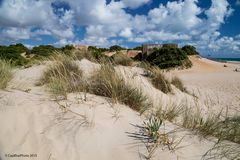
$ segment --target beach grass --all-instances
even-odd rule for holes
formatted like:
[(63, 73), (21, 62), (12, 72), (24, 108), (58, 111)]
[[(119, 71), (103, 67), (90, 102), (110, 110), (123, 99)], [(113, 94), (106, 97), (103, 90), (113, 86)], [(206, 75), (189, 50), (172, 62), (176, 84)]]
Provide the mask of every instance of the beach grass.
[(172, 84), (181, 91), (187, 93), (188, 93), (188, 92), (181, 79), (176, 76), (175, 75), (172, 79), (171, 84)]
[(113, 55), (113, 63), (117, 65), (130, 66), (133, 64), (133, 60), (125, 55), (120, 53), (116, 53), (118, 54)]
[(173, 120), (174, 120), (178, 117), (182, 115), (184, 108), (183, 108), (184, 106), (180, 103), (181, 104), (176, 104), (172, 102), (173, 103), (169, 103), (166, 107), (163, 108), (160, 104), (159, 106), (156, 110), (155, 112), (155, 116), (159, 118), (160, 119), (169, 120), (167, 121), (173, 122)]
[(219, 141), (227, 140), (236, 143), (240, 144), (240, 116), (228, 117), (224, 117), (226, 118), (221, 117), (221, 112), (218, 114), (212, 114), (210, 113), (205, 117), (202, 116), (199, 110), (198, 111), (194, 111), (191, 109), (186, 109), (184, 114), (183, 117), (182, 126), (185, 128), (190, 129), (194, 132), (204, 137), (212, 136), (218, 138)]
[(10, 62), (5, 60), (0, 60), (0, 89), (4, 89), (6, 88), (8, 83), (13, 77), (12, 70), (11, 72), (12, 68)]
[(161, 70), (157, 67), (152, 67), (151, 66), (150, 71), (152, 74), (150, 76), (151, 82), (155, 88), (159, 89), (160, 90), (164, 93), (166, 94), (172, 91), (171, 84), (167, 79)]
[(48, 67), (42, 76), (39, 82), (39, 85), (44, 85), (45, 83), (50, 92), (56, 95), (62, 95), (66, 96), (67, 93), (81, 91), (84, 85), (82, 77), (82, 72), (77, 65), (71, 58), (64, 55), (59, 55), (52, 57), (49, 59), (53, 62)]
[(147, 97), (143, 95), (141, 91), (128, 85), (116, 72), (112, 64), (107, 63), (109, 64), (103, 64), (101, 65), (101, 69), (93, 75), (91, 79), (92, 79), (91, 83), (89, 87), (90, 91), (94, 94), (111, 98), (113, 102), (117, 103), (118, 102), (124, 104), (128, 106), (134, 110), (138, 111), (141, 113), (147, 109), (151, 104), (148, 101)]

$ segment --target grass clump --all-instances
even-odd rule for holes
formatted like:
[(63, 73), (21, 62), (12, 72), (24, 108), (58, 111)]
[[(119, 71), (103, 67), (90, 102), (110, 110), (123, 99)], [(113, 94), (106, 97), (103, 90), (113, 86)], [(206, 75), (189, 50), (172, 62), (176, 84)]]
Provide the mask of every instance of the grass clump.
[(118, 54), (113, 55), (113, 60), (114, 64), (119, 65), (127, 66), (131, 66), (133, 64), (133, 60), (125, 55), (120, 53), (116, 53)]
[(54, 61), (47, 69), (44, 73), (39, 82), (39, 85), (43, 85), (46, 84), (50, 91), (51, 92), (56, 95), (62, 95), (66, 96), (66, 93), (71, 92), (80, 91), (83, 87), (82, 72), (74, 61), (68, 57), (61, 55), (59, 55), (51, 59)]
[(175, 78), (174, 76), (171, 82), (173, 85), (181, 91), (187, 93), (188, 93), (188, 92), (181, 79), (175, 76)]
[(168, 104), (164, 109), (161, 107), (157, 108), (156, 113), (155, 111), (155, 116), (159, 118), (160, 119), (169, 120), (167, 121), (173, 122), (174, 119), (178, 117), (182, 114), (183, 106), (182, 104), (176, 105), (178, 104), (172, 103)]
[(102, 96), (109, 97), (115, 102), (119, 102), (123, 104), (127, 105), (131, 108), (141, 113), (146, 110), (146, 108), (150, 105), (147, 101), (147, 97), (143, 95), (141, 91), (135, 88), (133, 88), (129, 85), (125, 83), (125, 82), (116, 72), (111, 64), (103, 64), (98, 72), (94, 75), (93, 74), (92, 81), (90, 86), (90, 91), (94, 94)]
[(167, 94), (168, 93), (172, 91), (171, 85), (170, 83), (162, 72), (158, 67), (152, 67), (150, 70), (150, 71), (152, 74), (150, 75), (151, 81), (154, 87), (158, 89)]
[(190, 129), (199, 134), (205, 137), (209, 136), (213, 136), (219, 139), (219, 141), (227, 140), (236, 143), (240, 144), (240, 116), (231, 117), (227, 117), (223, 121), (221, 117), (221, 112), (216, 115), (212, 115), (214, 114), (208, 115), (205, 119), (200, 113), (200, 111), (195, 112), (189, 109), (184, 113), (182, 126), (186, 128)]
[(10, 62), (4, 60), (0, 60), (0, 89), (3, 89), (7, 87), (7, 83), (11, 80), (13, 76), (11, 70), (11, 66)]

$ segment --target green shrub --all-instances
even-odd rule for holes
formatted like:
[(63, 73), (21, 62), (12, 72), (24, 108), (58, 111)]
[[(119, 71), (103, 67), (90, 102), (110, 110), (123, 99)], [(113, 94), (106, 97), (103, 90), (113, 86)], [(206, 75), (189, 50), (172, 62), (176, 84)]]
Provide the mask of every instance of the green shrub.
[(114, 45), (109, 48), (109, 49), (111, 52), (124, 50), (125, 48), (122, 47), (117, 45)]
[(29, 53), (30, 51), (22, 44), (15, 44), (17, 45), (4, 46), (0, 46), (0, 59), (3, 59), (11, 62), (11, 64), (19, 66), (17, 65), (25, 65), (29, 63), (29, 60), (28, 60), (21, 56), (22, 53)]
[(191, 63), (188, 58), (187, 54), (182, 50), (179, 48), (169, 46), (165, 46), (159, 49), (156, 49), (153, 53), (148, 56), (146, 60), (152, 64), (152, 65), (156, 65), (162, 69), (178, 67), (183, 67), (187, 60), (188, 62), (186, 63)]
[(197, 52), (195, 47), (190, 45), (184, 45), (186, 46), (182, 47), (182, 50), (188, 55), (199, 55), (199, 53)]
[(3, 89), (7, 87), (7, 83), (12, 79), (13, 75), (12, 75), (10, 62), (4, 60), (0, 60), (0, 89)]
[(102, 96), (109, 97), (115, 102), (117, 102), (122, 103), (127, 105), (134, 110), (142, 112), (146, 110), (146, 108), (150, 105), (147, 101), (147, 97), (143, 95), (141, 91), (135, 88), (133, 88), (129, 85), (125, 83), (123, 79), (115, 72), (114, 67), (110, 64), (104, 64), (103, 66), (102, 64), (100, 71), (95, 73), (91, 79), (92, 79), (91, 84), (89, 87), (91, 92), (94, 94)]
[(31, 51), (31, 54), (37, 55), (35, 56), (37, 57), (41, 56), (46, 57), (52, 55), (54, 52), (59, 51), (61, 50), (58, 48), (53, 47), (55, 46), (47, 45), (41, 45), (39, 46), (33, 47)]

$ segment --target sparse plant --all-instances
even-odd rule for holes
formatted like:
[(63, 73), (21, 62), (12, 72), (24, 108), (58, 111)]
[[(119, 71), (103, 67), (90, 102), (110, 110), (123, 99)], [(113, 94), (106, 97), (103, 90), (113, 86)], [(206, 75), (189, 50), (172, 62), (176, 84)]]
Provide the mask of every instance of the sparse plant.
[(2, 89), (6, 88), (8, 83), (12, 78), (13, 76), (11, 70), (11, 66), (10, 62), (9, 62), (5, 60), (0, 60), (0, 89)]
[(171, 82), (174, 86), (180, 90), (180, 91), (188, 93), (188, 92), (181, 79), (175, 76), (174, 76)]
[(161, 119), (167, 120), (171, 122), (173, 122), (173, 120), (181, 115), (183, 111), (183, 105), (181, 104), (178, 105), (174, 103), (170, 103), (165, 107), (164, 108), (161, 106), (159, 106), (159, 109), (158, 107), (155, 113), (155, 116)]
[(221, 117), (221, 111), (220, 113), (216, 115), (214, 114), (210, 114), (205, 118), (201, 115), (200, 111), (194, 111), (191, 109), (187, 109), (184, 114), (183, 118), (182, 127), (190, 129), (196, 133), (202, 135), (203, 137), (212, 136), (216, 137), (220, 141), (227, 140), (236, 143), (240, 144), (240, 116), (230, 117), (228, 117), (224, 119)]
[(153, 115), (149, 115), (151, 116), (145, 121), (143, 126), (134, 126), (140, 129), (139, 130), (137, 133), (128, 133), (130, 137), (132, 137), (136, 139), (136, 140), (140, 140), (145, 146), (147, 150), (147, 155), (145, 155), (143, 156), (147, 159), (151, 159), (153, 156), (155, 152), (158, 147), (163, 146), (163, 147), (168, 146), (168, 148), (169, 150), (174, 149), (171, 146), (173, 143), (172, 139), (171, 141), (167, 132), (166, 134), (165, 131), (160, 129), (163, 124), (163, 120)]
[(114, 101), (112, 102), (119, 102), (127, 105), (134, 110), (142, 112), (148, 108), (151, 104), (148, 103), (148, 101), (147, 97), (143, 95), (141, 91), (128, 85), (116, 72), (114, 68), (111, 64), (103, 64), (100, 70), (93, 75), (92, 80), (90, 87), (90, 91), (95, 94), (98, 95), (102, 96), (109, 97)]
[(150, 139), (149, 138), (150, 142), (148, 143), (157, 143), (159, 139), (160, 135), (160, 131), (159, 130), (163, 122), (162, 120), (154, 116), (152, 116), (147, 120), (149, 121), (144, 122), (144, 127), (145, 125), (146, 132)]
[(213, 147), (204, 154), (202, 159), (210, 160), (213, 159), (213, 160), (218, 159), (224, 159), (235, 160), (239, 160), (240, 158), (240, 145), (236, 143), (234, 143), (227, 141), (218, 141)]

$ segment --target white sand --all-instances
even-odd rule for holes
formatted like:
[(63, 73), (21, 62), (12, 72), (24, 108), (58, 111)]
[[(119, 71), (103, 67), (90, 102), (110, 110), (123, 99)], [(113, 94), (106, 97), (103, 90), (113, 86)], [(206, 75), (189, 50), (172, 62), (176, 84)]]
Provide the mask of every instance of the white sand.
[[(176, 74), (183, 80), (185, 85), (187, 86), (188, 90), (196, 94), (204, 104), (206, 104), (210, 108), (214, 108), (218, 113), (223, 108), (224, 110), (229, 109), (229, 114), (232, 115), (240, 112), (240, 72), (235, 72), (234, 70), (240, 67), (240, 64), (239, 64), (223, 63), (213, 61), (203, 58), (200, 59), (195, 57), (191, 57), (193, 64), (192, 68), (187, 70), (179, 71)], [(228, 67), (224, 67), (223, 68), (224, 64)]]
[[(45, 91), (44, 87), (36, 87), (35, 84), (41, 75), (46, 66), (42, 65), (16, 71), (14, 77), (6, 91), (0, 90), (0, 159), (4, 160), (13, 159), (64, 160), (68, 159), (73, 160), (85, 159), (92, 160), (102, 159), (106, 160), (139, 159), (144, 159), (143, 155), (147, 154), (144, 144), (129, 137), (129, 133), (135, 133), (140, 130), (132, 125), (143, 125), (144, 117), (140, 115), (126, 106), (118, 104), (113, 104), (106, 98), (88, 94), (86, 95), (87, 99), (84, 99), (84, 93), (74, 94), (69, 94), (68, 99), (57, 104), (49, 94)], [(157, 150), (153, 159), (177, 160), (178, 159), (199, 160), (204, 153), (212, 147), (213, 143), (209, 140), (201, 139), (197, 136), (192, 135), (188, 132), (183, 130), (170, 134), (171, 139), (175, 139), (176, 144), (182, 138), (184, 138), (178, 146), (179, 148), (173, 152), (168, 150), (167, 147), (161, 147)], [(157, 104), (161, 104), (166, 105), (172, 101), (178, 103), (187, 96), (189, 100), (191, 96), (181, 93), (176, 89), (174, 89), (175, 94), (171, 95), (166, 95), (152, 87), (152, 86), (145, 77), (141, 76), (142, 69), (118, 66), (116, 68), (119, 73), (134, 86), (139, 88)], [(86, 76), (88, 76), (101, 66), (83, 59), (78, 65), (83, 69)], [(191, 70), (190, 72), (180, 72), (178, 73), (190, 89), (200, 85), (195, 83), (192, 74), (199, 75)], [(20, 157), (16, 158), (8, 158), (4, 154), (37, 154), (37, 157), (33, 158)], [(161, 128), (161, 132), (166, 132), (178, 129), (178, 127), (170, 123), (166, 122)], [(235, 81), (239, 82), (238, 75), (235, 75)], [(204, 87), (204, 79), (200, 79), (201, 83)], [(223, 71), (232, 75), (236, 73)], [(18, 87), (13, 87), (17, 84), (22, 84)], [(63, 106), (68, 109), (62, 109)]]

